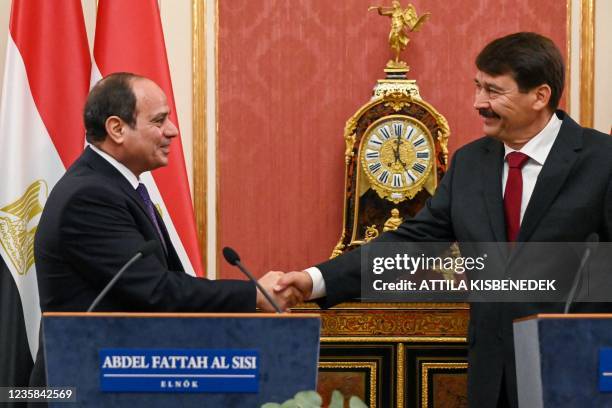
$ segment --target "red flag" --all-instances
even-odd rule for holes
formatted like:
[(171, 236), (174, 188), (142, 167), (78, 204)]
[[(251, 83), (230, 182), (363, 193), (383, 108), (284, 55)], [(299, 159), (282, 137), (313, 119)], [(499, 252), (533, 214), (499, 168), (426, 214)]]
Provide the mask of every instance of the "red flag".
[[(157, 83), (166, 93), (171, 111), (170, 118), (178, 127), (178, 123), (161, 22), (157, 0), (99, 0), (98, 7), (94, 51), (94, 60), (102, 76), (121, 71), (131, 72), (151, 79)], [(154, 201), (162, 207), (162, 215), (172, 239), (173, 244), (180, 257), (186, 272), (203, 277), (203, 272), (192, 205), (181, 142), (179, 135), (171, 150), (168, 166), (154, 171), (152, 178), (148, 178), (147, 173), (141, 177), (145, 183)]]
[[(82, 152), (84, 144), (84, 130), (82, 113), (89, 86), (91, 63), (80, 0), (64, 0), (59, 2), (14, 0), (12, 6), (0, 115), (0, 171), (3, 181), (0, 190), (0, 255), (15, 281), (22, 306), (30, 351), (34, 357), (38, 347), (40, 311), (33, 252), (33, 239), (48, 193), (67, 168)], [(11, 335), (2, 331), (3, 335)]]

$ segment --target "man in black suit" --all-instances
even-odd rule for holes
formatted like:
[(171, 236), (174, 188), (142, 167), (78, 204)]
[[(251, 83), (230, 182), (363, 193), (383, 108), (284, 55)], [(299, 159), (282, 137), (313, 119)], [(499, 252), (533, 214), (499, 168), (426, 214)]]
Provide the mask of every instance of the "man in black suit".
[[(597, 233), (602, 241), (611, 241), (612, 230), (612, 140), (608, 135), (580, 126), (565, 113), (557, 109), (564, 85), (564, 65), (560, 52), (551, 40), (535, 33), (517, 33), (491, 41), (477, 57), (476, 89), (474, 107), (483, 119), (484, 137), (461, 148), (455, 153), (450, 167), (435, 194), (414, 218), (406, 221), (395, 231), (384, 233), (375, 242), (517, 242), (503, 247), (517, 250), (527, 242), (583, 242), (591, 233)], [(469, 341), (468, 400), (471, 407), (518, 407), (512, 325), (513, 319), (538, 313), (563, 311), (558, 303), (473, 303), (470, 308)], [(358, 249), (304, 271), (290, 272), (281, 279), (275, 290), (279, 293), (291, 286), (298, 287), (307, 299), (317, 299), (323, 308), (360, 296), (361, 249)], [(531, 264), (520, 273), (540, 273), (540, 268)], [(587, 305), (583, 310), (602, 311), (595, 305)], [(539, 266), (556, 260), (538, 259)]]
[[(139, 260), (123, 275), (97, 307), (96, 311), (187, 312), (253, 312), (257, 306), (266, 311), (274, 311), (252, 282), (237, 280), (210, 280), (193, 277), (185, 273), (162, 221), (139, 177), (142, 173), (167, 165), (170, 145), (179, 132), (169, 118), (169, 109), (164, 92), (151, 80), (129, 73), (116, 73), (108, 76), (96, 84), (88, 96), (84, 113), (87, 140), (90, 144), (54, 187), (45, 205), (35, 238), (34, 247), (41, 311), (85, 311), (91, 303), (127, 260), (131, 258), (147, 241), (155, 240), (158, 244), (154, 253)], [(271, 289), (281, 273), (270, 273), (259, 279), (264, 288)], [(301, 295), (295, 291), (285, 296), (275, 296), (282, 308), (295, 301)], [(43, 380), (40, 351), (34, 371), (39, 383)]]

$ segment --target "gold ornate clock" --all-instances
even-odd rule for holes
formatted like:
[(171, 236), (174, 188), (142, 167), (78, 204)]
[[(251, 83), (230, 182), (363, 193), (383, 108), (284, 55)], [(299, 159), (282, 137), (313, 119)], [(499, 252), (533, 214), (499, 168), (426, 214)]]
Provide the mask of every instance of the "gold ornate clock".
[[(332, 253), (333, 257), (375, 238), (385, 231), (397, 228), (402, 222), (414, 216), (434, 193), (436, 188), (447, 168), (448, 160), (448, 139), (450, 132), (446, 119), (431, 105), (421, 97), (416, 81), (406, 78), (410, 67), (398, 58), (399, 51), (391, 45), (396, 59), (389, 61), (385, 69), (386, 77), (377, 81), (371, 100), (360, 108), (346, 123), (344, 132), (345, 148), (345, 190), (343, 228), (340, 239)], [(381, 8), (380, 15), (390, 15), (385, 8)]]
[(427, 180), (435, 176), (433, 161), (435, 152), (433, 139), (429, 130), (423, 123), (412, 117), (404, 115), (389, 115), (381, 118), (372, 123), (365, 132), (359, 153), (362, 169), (372, 187), (381, 198), (397, 203), (412, 198), (420, 191)]

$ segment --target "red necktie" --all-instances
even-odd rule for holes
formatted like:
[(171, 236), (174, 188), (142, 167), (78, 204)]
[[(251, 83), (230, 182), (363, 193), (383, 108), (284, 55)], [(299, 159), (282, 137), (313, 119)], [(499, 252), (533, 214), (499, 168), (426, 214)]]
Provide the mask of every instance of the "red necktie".
[(522, 169), (530, 157), (525, 154), (520, 152), (511, 152), (505, 157), (508, 164), (508, 176), (505, 188), (504, 201), (504, 207), (507, 232), (507, 239), (510, 243), (516, 241), (520, 227), (520, 220), (522, 193), (523, 188)]

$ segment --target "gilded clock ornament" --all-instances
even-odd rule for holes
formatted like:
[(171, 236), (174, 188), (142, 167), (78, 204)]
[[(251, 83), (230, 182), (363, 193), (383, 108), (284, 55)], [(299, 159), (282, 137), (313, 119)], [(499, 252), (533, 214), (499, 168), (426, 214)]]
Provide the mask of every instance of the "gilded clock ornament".
[[(407, 33), (419, 29), (428, 17), (428, 12), (418, 17), (412, 5), (403, 10), (397, 1), (393, 1), (391, 7), (372, 7), (381, 14), (392, 18), (392, 27), (389, 39), (396, 57), (384, 67), (385, 76), (377, 81), (371, 99), (357, 110), (346, 122), (343, 135), (345, 146), (345, 192), (342, 234), (332, 253), (332, 257), (337, 256), (375, 238), (382, 233), (398, 227), (402, 222), (410, 219), (423, 207), (427, 199), (433, 195), (448, 166), (448, 142), (450, 131), (447, 121), (434, 107), (422, 98), (416, 80), (406, 77), (409, 69), (406, 63), (399, 60), (399, 54), (408, 42)], [(399, 21), (400, 10), (403, 16)]]
[(403, 217), (400, 217), (400, 213), (398, 209), (394, 207), (391, 211), (391, 215), (385, 222), (383, 228), (383, 232), (385, 232), (395, 230), (400, 226), (403, 221)]
[(372, 123), (366, 131), (362, 140), (359, 154), (363, 172), (369, 180), (372, 187), (380, 197), (396, 203), (415, 196), (422, 188), (425, 183), (432, 175), (434, 148), (434, 142), (428, 129), (416, 119), (405, 115), (388, 115)]
[(423, 23), (425, 23), (430, 16), (430, 13), (424, 13), (419, 17), (414, 6), (410, 4), (404, 9), (402, 8), (399, 0), (392, 0), (391, 7), (375, 6), (371, 6), (368, 10), (376, 10), (382, 16), (386, 16), (391, 18), (391, 29), (389, 35), (389, 44), (396, 57), (387, 63), (387, 68), (392, 68), (409, 69), (407, 63), (399, 59), (400, 52), (406, 48), (410, 40), (407, 33), (419, 31)]

